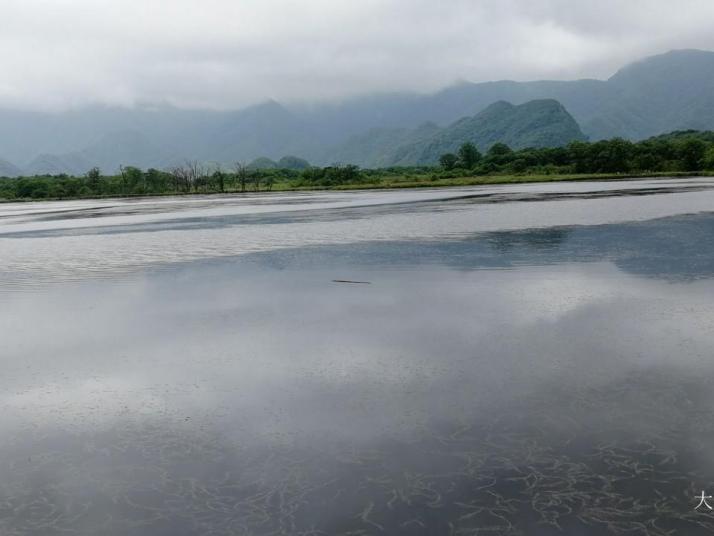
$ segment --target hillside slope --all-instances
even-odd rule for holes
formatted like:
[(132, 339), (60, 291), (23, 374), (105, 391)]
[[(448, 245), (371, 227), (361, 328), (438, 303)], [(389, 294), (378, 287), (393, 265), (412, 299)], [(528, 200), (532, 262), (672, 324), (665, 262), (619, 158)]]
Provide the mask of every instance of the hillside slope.
[[(620, 70), (608, 80), (460, 83), (433, 94), (397, 93), (372, 95), (340, 102), (285, 105), (272, 101), (237, 111), (182, 110), (168, 106), (125, 108), (97, 107), (53, 113), (0, 110), (0, 151), (4, 159), (31, 170), (70, 169), (80, 165), (97, 165), (108, 172), (115, 171), (121, 164), (140, 163), (144, 166), (164, 167), (166, 163), (192, 159), (229, 164), (239, 160), (248, 162), (262, 155), (277, 160), (287, 154), (297, 155), (317, 164), (345, 161), (387, 162), (394, 147), (424, 141), (413, 137), (418, 126), (433, 124), (446, 125), (481, 112), (496, 101), (508, 101), (516, 106), (533, 100), (554, 99), (561, 103), (578, 123), (585, 134), (593, 140), (618, 136), (631, 139), (642, 139), (674, 130), (714, 130), (714, 52), (695, 50), (679, 50), (641, 60)], [(140, 132), (142, 143), (121, 133)], [(365, 138), (359, 147), (352, 141), (358, 136)], [(375, 156), (382, 145), (382, 157)]]
[(498, 101), (472, 117), (465, 117), (444, 128), (439, 128), (432, 124), (429, 128), (421, 127), (413, 131), (373, 131), (370, 135), (355, 137), (338, 150), (340, 160), (358, 164), (365, 167), (379, 167), (397, 165), (424, 165), (437, 163), (440, 155), (449, 152), (456, 152), (462, 143), (471, 142), (484, 152), (497, 142), (505, 143), (512, 148), (563, 146), (572, 141), (586, 139), (575, 120), (561, 104), (554, 100), (536, 100), (519, 105), (514, 105), (504, 101)]

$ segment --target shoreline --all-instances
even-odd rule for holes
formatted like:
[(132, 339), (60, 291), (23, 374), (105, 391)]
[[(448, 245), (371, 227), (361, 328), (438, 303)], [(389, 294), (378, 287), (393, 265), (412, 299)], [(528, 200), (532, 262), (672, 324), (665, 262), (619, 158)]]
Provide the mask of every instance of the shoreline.
[(1, 204), (39, 202), (115, 199), (139, 199), (196, 196), (204, 197), (241, 194), (245, 195), (296, 192), (314, 192), (417, 189), (422, 188), (446, 188), (487, 185), (547, 183), (552, 182), (586, 182), (681, 178), (712, 177), (714, 172), (710, 171), (693, 172), (620, 173), (586, 174), (538, 175), (498, 175), (472, 176), (438, 179), (411, 179), (347, 184), (328, 187), (291, 186), (283, 184), (277, 184), (270, 190), (251, 191), (229, 190), (222, 192), (177, 192), (96, 196), (79, 197), (41, 198), (0, 199)]

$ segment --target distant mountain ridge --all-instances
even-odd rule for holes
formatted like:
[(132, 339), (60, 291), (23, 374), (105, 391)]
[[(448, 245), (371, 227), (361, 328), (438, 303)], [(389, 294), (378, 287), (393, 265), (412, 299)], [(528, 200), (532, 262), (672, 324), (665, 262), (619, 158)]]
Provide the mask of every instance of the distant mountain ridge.
[(471, 142), (484, 152), (497, 142), (504, 143), (515, 149), (530, 147), (552, 147), (563, 146), (572, 141), (584, 141), (586, 137), (574, 119), (559, 102), (551, 99), (542, 99), (516, 105), (503, 101), (498, 101), (472, 117), (465, 117), (442, 129), (431, 123), (427, 123), (412, 131), (404, 130), (372, 131), (370, 135), (354, 137), (334, 153), (338, 160), (351, 162), (367, 167), (376, 167), (436, 164), (442, 154), (449, 152), (455, 153), (464, 142)]
[(16, 177), (22, 174), (24, 170), (22, 170), (10, 162), (0, 159), (0, 177)]
[[(0, 157), (4, 163), (1, 169), (37, 173), (87, 171), (79, 169), (96, 165), (110, 173), (123, 164), (163, 168), (187, 159), (228, 164), (237, 161), (249, 162), (261, 156), (277, 160), (286, 155), (296, 155), (319, 165), (340, 160), (350, 162), (382, 162), (374, 155), (383, 144), (385, 155), (398, 147), (422, 143), (432, 135), (437, 125), (450, 125), (466, 117), (472, 117), (499, 100), (518, 105), (534, 100), (555, 99), (571, 114), (585, 135), (594, 140), (618, 136), (638, 140), (676, 130), (714, 130), (714, 51), (680, 50), (647, 58), (624, 67), (607, 80), (461, 83), (432, 94), (400, 93), (372, 95), (336, 103), (283, 105), (273, 101), (232, 112), (181, 110), (168, 106), (129, 109), (101, 107), (73, 110), (57, 114), (0, 110)], [(347, 149), (347, 142), (363, 136), (363, 142)]]

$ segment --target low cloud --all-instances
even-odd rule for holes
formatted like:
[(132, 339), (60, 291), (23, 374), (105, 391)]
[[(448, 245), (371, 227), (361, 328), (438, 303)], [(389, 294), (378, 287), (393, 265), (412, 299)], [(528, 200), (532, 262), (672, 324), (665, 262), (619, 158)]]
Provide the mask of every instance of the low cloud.
[(151, 0), (4, 0), (0, 13), (0, 106), (14, 108), (59, 109), (96, 103), (126, 105), (141, 103), (169, 103), (180, 107), (230, 109), (271, 98), (283, 101), (337, 99), (370, 92), (400, 90), (431, 91), (460, 79), (470, 80), (607, 77), (626, 62), (674, 48), (714, 48), (714, 4), (709, 0), (683, 0), (676, 3), (666, 0), (599, 1), (547, 0), (453, 0), (447, 3), (422, 0), (302, 0)]

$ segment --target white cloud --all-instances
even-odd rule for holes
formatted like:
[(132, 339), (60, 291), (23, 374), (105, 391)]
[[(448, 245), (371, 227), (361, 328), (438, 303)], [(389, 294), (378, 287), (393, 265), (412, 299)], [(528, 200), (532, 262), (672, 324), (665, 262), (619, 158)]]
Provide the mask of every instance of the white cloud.
[(0, 7), (0, 68), (4, 76), (0, 89), (0, 105), (13, 107), (60, 108), (96, 102), (130, 105), (137, 102), (170, 102), (181, 106), (231, 108), (270, 98), (281, 100), (334, 98), (382, 90), (433, 90), (460, 78), (469, 80), (593, 77), (606, 77), (624, 63), (645, 55), (683, 47), (714, 48), (714, 4), (709, 0), (576, 1), (572, 0), (452, 0), (448, 2), (417, 0), (123, 0), (2, 0)]

